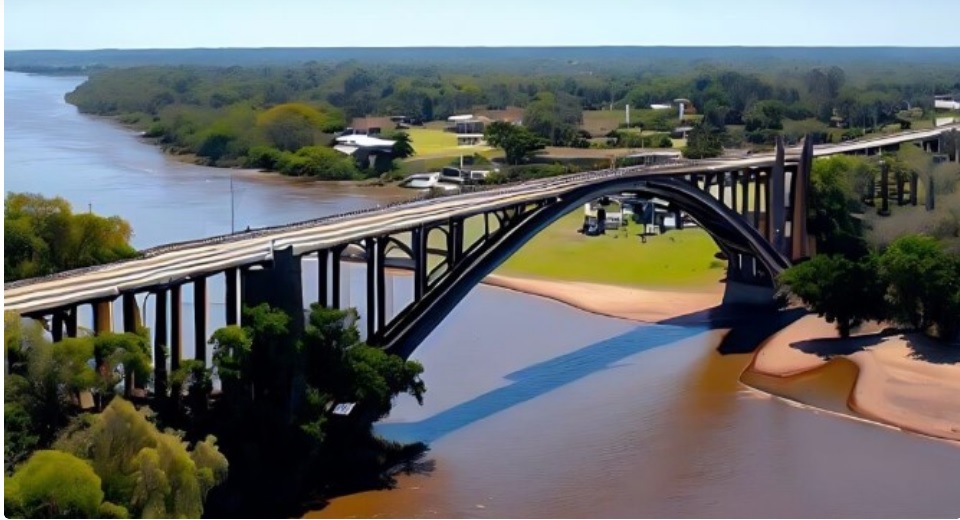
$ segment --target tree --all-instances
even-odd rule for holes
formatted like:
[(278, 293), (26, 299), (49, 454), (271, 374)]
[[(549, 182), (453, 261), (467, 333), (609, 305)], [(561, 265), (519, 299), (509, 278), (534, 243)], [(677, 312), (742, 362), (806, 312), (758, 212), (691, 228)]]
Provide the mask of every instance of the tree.
[(130, 397), (137, 382), (142, 385), (149, 381), (152, 374), (152, 369), (150, 347), (148, 338), (145, 334), (129, 333), (111, 333), (107, 332), (93, 338), (94, 350), (94, 356), (98, 374), (101, 399), (105, 396), (109, 399), (117, 382), (115, 370), (122, 365), (124, 377), (124, 395)]
[(577, 136), (577, 129), (582, 121), (582, 107), (578, 98), (562, 92), (555, 94), (548, 92), (540, 92), (536, 97), (527, 107), (523, 117), (524, 127), (554, 146), (569, 146)]
[(4, 280), (8, 281), (50, 274), (61, 271), (106, 263), (135, 256), (137, 252), (128, 244), (132, 233), (129, 224), (118, 217), (106, 218), (87, 213), (74, 215), (69, 204), (62, 198), (49, 199), (37, 194), (11, 193), (6, 196), (4, 212)]
[(722, 152), (720, 133), (715, 131), (715, 129), (706, 123), (701, 123), (693, 128), (688, 134), (687, 145), (683, 151), (684, 157), (696, 159), (710, 158), (719, 156)]
[(880, 273), (889, 285), (887, 296), (895, 320), (924, 332), (935, 326), (938, 335), (943, 339), (950, 340), (957, 336), (960, 313), (960, 260), (945, 253), (939, 243), (932, 237), (924, 235), (907, 235), (896, 240), (885, 250), (880, 259)]
[(400, 159), (412, 157), (415, 153), (409, 133), (400, 131), (394, 134), (391, 139), (395, 140), (393, 147), (393, 156)]
[(823, 254), (788, 269), (781, 274), (779, 281), (781, 285), (788, 287), (790, 292), (799, 297), (808, 307), (831, 323), (835, 323), (841, 337), (849, 337), (852, 329), (871, 319), (881, 319), (885, 316), (884, 295), (885, 286), (877, 275), (877, 259), (875, 255), (866, 256), (858, 260), (851, 260), (839, 255), (829, 255)]
[(264, 112), (257, 117), (256, 126), (271, 145), (278, 149), (291, 152), (296, 151), (303, 147), (317, 144), (318, 133), (331, 133), (344, 127), (343, 116), (331, 110), (320, 110), (312, 106), (302, 103), (285, 103), (274, 107)]
[(112, 502), (124, 505), (134, 517), (154, 518), (159, 517), (198, 518), (202, 515), (204, 498), (212, 488), (225, 480), (228, 466), (227, 460), (216, 447), (216, 439), (210, 436), (196, 444), (193, 450), (188, 450), (180, 437), (168, 432), (161, 432), (149, 420), (146, 412), (136, 410), (131, 403), (117, 397), (99, 414), (89, 417), (87, 424), (70, 432), (56, 443), (58, 448), (91, 461), (92, 469), (102, 481), (104, 496)]
[(874, 175), (873, 166), (862, 158), (847, 156), (834, 156), (829, 158), (815, 160), (812, 167), (811, 180), (809, 230), (816, 238), (818, 252), (826, 254), (842, 254), (850, 258), (857, 258), (867, 253), (867, 247), (863, 235), (862, 223), (852, 215), (861, 211), (860, 194), (864, 193)]
[(10, 477), (5, 478), (5, 491), (4, 496), (5, 516), (10, 517), (37, 518), (96, 518), (101, 516), (100, 511), (104, 496), (101, 486), (101, 481), (88, 462), (68, 453), (51, 450), (41, 450), (36, 452)]
[(542, 140), (527, 129), (510, 123), (497, 121), (487, 126), (485, 130), (485, 139), (492, 145), (504, 150), (508, 164), (514, 165), (521, 164), (532, 152), (543, 148), (544, 144)]

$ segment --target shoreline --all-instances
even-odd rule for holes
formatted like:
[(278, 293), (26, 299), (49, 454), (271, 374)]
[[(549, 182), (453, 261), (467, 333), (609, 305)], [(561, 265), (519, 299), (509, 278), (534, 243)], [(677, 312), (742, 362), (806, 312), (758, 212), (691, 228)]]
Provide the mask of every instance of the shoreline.
[[(809, 314), (765, 340), (751, 355), (752, 359), (739, 377), (739, 382), (751, 389), (786, 401), (791, 404), (960, 445), (960, 374), (960, 354), (921, 335), (886, 332), (877, 324), (867, 324), (852, 338), (840, 339), (833, 326), (815, 315)], [(647, 323), (653, 323), (714, 307), (722, 301), (723, 284), (696, 291), (615, 286), (592, 283), (532, 279), (491, 274), (480, 283), (553, 300), (596, 315)]]

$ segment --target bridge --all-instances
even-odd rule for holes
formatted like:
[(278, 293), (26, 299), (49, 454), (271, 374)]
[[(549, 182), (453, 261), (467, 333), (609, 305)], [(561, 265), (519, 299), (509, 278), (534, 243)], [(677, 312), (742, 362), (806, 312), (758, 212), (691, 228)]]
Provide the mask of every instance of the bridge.
[[(182, 361), (183, 289), (192, 284), (195, 357), (206, 361), (209, 314), (207, 281), (216, 275), (225, 277), (226, 324), (239, 324), (241, 306), (265, 302), (289, 312), (296, 327), (304, 327), (303, 266), (306, 258), (316, 259), (320, 305), (339, 308), (342, 304), (342, 260), (365, 262), (366, 340), (406, 358), (476, 284), (551, 222), (583, 204), (606, 194), (629, 192), (666, 201), (679, 218), (681, 211), (693, 217), (713, 238), (728, 260), (726, 301), (771, 301), (775, 277), (792, 263), (815, 253), (806, 229), (810, 168), (815, 157), (849, 153), (875, 153), (914, 141), (929, 150), (946, 152), (959, 163), (957, 125), (836, 144), (787, 148), (779, 140), (775, 152), (734, 159), (726, 158), (602, 170), (537, 180), (473, 193), (396, 204), (282, 226), (155, 247), (134, 259), (5, 284), (4, 310), (49, 322), (53, 339), (77, 335), (79, 307), (89, 305), (92, 310), (92, 329), (98, 333), (113, 329), (115, 302), (119, 300), (123, 331), (134, 331), (141, 322), (136, 296), (151, 293), (155, 298), (153, 341), (157, 384), (164, 384), (168, 368), (177, 369)], [(386, 272), (393, 267), (412, 271), (413, 301), (388, 320)]]

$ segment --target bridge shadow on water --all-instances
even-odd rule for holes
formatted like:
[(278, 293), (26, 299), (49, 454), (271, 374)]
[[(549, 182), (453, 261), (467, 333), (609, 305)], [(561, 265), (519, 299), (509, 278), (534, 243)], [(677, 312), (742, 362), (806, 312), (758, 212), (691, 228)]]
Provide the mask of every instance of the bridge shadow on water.
[(758, 312), (755, 308), (746, 313), (744, 308), (718, 307), (653, 324), (641, 325), (625, 333), (519, 370), (504, 376), (511, 384), (495, 389), (420, 421), (401, 423), (381, 423), (376, 426), (377, 433), (389, 439), (401, 442), (418, 442), (430, 443), (471, 424), (586, 377), (615, 367), (619, 361), (639, 353), (683, 341), (717, 328), (731, 329), (717, 349), (722, 354), (739, 354), (752, 352), (770, 335), (803, 316), (805, 311)]

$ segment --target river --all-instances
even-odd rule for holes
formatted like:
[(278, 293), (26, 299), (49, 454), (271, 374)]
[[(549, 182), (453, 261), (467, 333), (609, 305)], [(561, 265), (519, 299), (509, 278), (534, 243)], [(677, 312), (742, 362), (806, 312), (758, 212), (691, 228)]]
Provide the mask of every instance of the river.
[[(399, 398), (391, 416), (376, 427), (391, 439), (429, 441), (431, 449), (418, 473), (398, 476), (396, 488), (337, 498), (310, 517), (681, 517), (956, 517), (960, 512), (960, 450), (954, 445), (787, 404), (754, 391), (737, 382), (750, 355), (717, 353), (723, 333), (698, 326), (646, 325), (587, 314), (552, 301), (481, 286), (462, 302), (414, 354), (426, 367), (427, 400), (422, 408), (411, 399)], [(119, 214), (134, 225), (136, 247), (230, 231), (230, 172), (180, 164), (109, 121), (79, 115), (61, 97), (82, 80), (5, 73), (5, 189), (65, 196), (81, 211), (91, 204), (98, 213)], [(395, 196), (389, 192), (301, 183), (266, 175), (235, 175), (237, 226), (257, 226), (306, 219), (383, 202)], [(408, 289), (405, 277), (393, 282), (399, 294)], [(844, 400), (842, 383), (833, 397)]]

